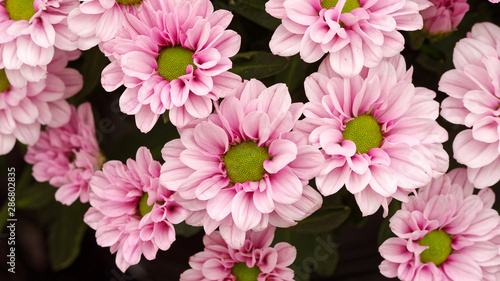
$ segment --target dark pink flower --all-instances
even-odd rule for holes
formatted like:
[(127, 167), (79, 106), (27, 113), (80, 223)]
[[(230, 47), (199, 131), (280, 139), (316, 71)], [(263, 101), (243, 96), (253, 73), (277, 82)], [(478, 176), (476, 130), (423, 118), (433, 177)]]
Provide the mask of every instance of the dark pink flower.
[(91, 191), (90, 196), (90, 202), (92, 206), (85, 215), (84, 220), (91, 227), (96, 230), (97, 243), (103, 247), (109, 247), (112, 253), (117, 252), (116, 259), (116, 264), (123, 272), (131, 265), (139, 263), (142, 255), (149, 260), (155, 259), (158, 249), (167, 250), (175, 240), (175, 230), (172, 224), (182, 223), (188, 212), (173, 200), (172, 192), (163, 187), (159, 182), (161, 164), (153, 159), (147, 148), (142, 147), (137, 150), (136, 160), (128, 159), (126, 165), (118, 161), (109, 161), (104, 164), (101, 171), (96, 171), (90, 182)]

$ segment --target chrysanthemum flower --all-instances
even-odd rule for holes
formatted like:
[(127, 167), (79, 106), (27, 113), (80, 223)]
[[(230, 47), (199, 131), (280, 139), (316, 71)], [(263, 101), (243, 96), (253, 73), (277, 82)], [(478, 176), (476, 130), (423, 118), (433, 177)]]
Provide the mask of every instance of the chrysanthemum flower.
[(141, 132), (147, 132), (154, 126), (160, 115), (169, 110), (170, 121), (177, 126), (183, 126), (192, 119), (208, 117), (212, 110), (212, 102), (225, 95), (228, 89), (232, 89), (242, 81), (240, 77), (227, 71), (232, 65), (230, 57), (236, 54), (239, 49), (241, 37), (233, 30), (225, 30), (232, 18), (232, 14), (224, 10), (213, 11), (212, 3), (207, 0), (197, 0), (183, 1), (179, 0), (157, 1), (152, 0), (142, 3), (135, 17), (127, 13), (127, 21), (115, 39), (103, 44), (103, 49), (106, 55), (110, 56), (112, 63), (103, 70), (102, 79), (103, 87), (108, 91), (114, 90), (123, 84), (127, 88), (120, 98), (120, 107), (123, 112), (136, 117), (136, 123)]
[(196, 254), (190, 258), (189, 264), (192, 268), (181, 274), (180, 281), (210, 281), (225, 280), (229, 281), (246, 280), (292, 281), (294, 276), (294, 271), (287, 267), (292, 264), (296, 256), (296, 248), (285, 242), (277, 243), (274, 247), (270, 247), (274, 236), (275, 227), (270, 227), (260, 232), (247, 232), (243, 247), (240, 249), (234, 249), (226, 243), (218, 231), (214, 231), (212, 234), (204, 236), (203, 240), (205, 247), (204, 251)]
[(58, 50), (55, 55), (55, 59), (49, 64), (48, 69), (47, 77), (37, 82), (28, 82), (26, 86), (22, 87), (15, 87), (10, 81), (5, 69), (0, 69), (0, 156), (9, 153), (15, 145), (16, 139), (27, 145), (34, 145), (39, 138), (41, 125), (46, 125), (52, 127), (58, 127), (63, 125), (68, 122), (71, 113), (70, 106), (65, 99), (70, 97), (77, 93), (81, 88), (83, 84), (82, 76), (74, 69), (66, 68), (68, 61), (68, 53)]
[(33, 146), (28, 146), (28, 150), (25, 156), (25, 161), (33, 165), (33, 176), (37, 181), (42, 182), (48, 181), (52, 185), (59, 188), (55, 194), (56, 200), (64, 204), (69, 205), (79, 198), (82, 203), (88, 202), (89, 198), (88, 183), (95, 170), (99, 169), (100, 155), (95, 133), (94, 120), (92, 110), (89, 103), (84, 103), (78, 107), (78, 110), (71, 106), (71, 116), (69, 121), (64, 125), (57, 128), (51, 127), (47, 127), (45, 131), (41, 133), (40, 138)]
[(92, 206), (85, 215), (84, 220), (89, 226), (96, 230), (97, 243), (104, 248), (109, 246), (112, 253), (117, 252), (116, 263), (120, 270), (124, 271), (131, 265), (137, 264), (140, 260), (142, 255), (149, 260), (155, 259), (158, 249), (167, 250), (175, 240), (175, 230), (173, 225), (182, 222), (187, 215), (187, 211), (176, 203), (171, 196), (173, 192), (168, 190), (159, 184), (161, 166), (159, 162), (154, 160), (149, 150), (142, 146), (137, 152), (136, 160), (128, 159), (126, 165), (116, 160), (106, 162), (103, 166), (101, 171), (96, 171), (90, 182), (90, 202)]
[(279, 84), (266, 88), (260, 81), (250, 80), (238, 87), (231, 96), (226, 97), (206, 121), (199, 122), (180, 131), (181, 138), (168, 142), (161, 152), (165, 161), (162, 168), (161, 182), (168, 188), (176, 191), (177, 201), (188, 209), (193, 212), (186, 220), (187, 224), (203, 226), (208, 235), (219, 226), (222, 235), (227, 243), (233, 248), (238, 249), (244, 245), (245, 232), (249, 230), (259, 231), (271, 225), (281, 227), (289, 227), (306, 217), (319, 208), (322, 202), (321, 196), (311, 187), (307, 185), (308, 181), (317, 175), (324, 161), (318, 149), (306, 144), (306, 139), (299, 133), (290, 132), (301, 113), (301, 104), (293, 104), (285, 84)]
[(443, 74), (439, 83), (439, 90), (449, 95), (442, 103), (442, 110), (441, 115), (450, 122), (457, 124), (462, 124), (470, 128), (459, 133), (453, 143), (454, 158), (461, 163), (467, 165), (469, 179), (478, 189), (493, 185), (500, 180), (500, 142), (499, 138), (500, 120), (499, 100), (500, 96), (500, 27), (490, 23), (479, 23), (474, 25), (471, 32), (457, 43), (454, 50), (453, 57), (455, 68)]
[(384, 260), (379, 267), (382, 274), (390, 278), (396, 277), (401, 280), (412, 281), (444, 280), (457, 281), (461, 280), (474, 281), (495, 281), (500, 279), (500, 215), (492, 208), (495, 198), (495, 193), (489, 188), (482, 189), (477, 195), (473, 195), (473, 186), (467, 179), (465, 168), (458, 168), (439, 178), (433, 179), (430, 184), (420, 189), (415, 196), (410, 196), (408, 202), (402, 204), (402, 208), (390, 220), (390, 228), (397, 236), (387, 240), (380, 246), (379, 250)]
[(462, 20), (465, 14), (469, 10), (469, 6), (466, 0), (430, 0), (433, 5), (420, 12), (424, 21), (424, 25), (423, 29), (432, 36), (446, 35), (448, 33), (454, 31)]
[(275, 54), (283, 56), (289, 56), (299, 53), (302, 59), (307, 62), (314, 62), (319, 60), (325, 53), (329, 53), (328, 59), (336, 72), (343, 76), (348, 77), (358, 74), (363, 66), (374, 67), (385, 57), (391, 57), (401, 52), (404, 47), (404, 39), (399, 30), (417, 30), (422, 28), (423, 22), (419, 11), (431, 5), (427, 0), (413, 1), (409, 0), (271, 0), (266, 3), (266, 11), (272, 16), (282, 20), (282, 24), (276, 30), (270, 42), (271, 51)]
[(79, 7), (70, 12), (68, 16), (68, 25), (70, 30), (78, 35), (78, 49), (86, 50), (104, 41), (108, 41), (114, 38), (119, 28), (122, 26), (125, 19), (125, 14), (135, 14), (139, 6), (142, 4), (143, 0), (83, 0)]
[(52, 61), (56, 48), (68, 51), (75, 50), (77, 36), (68, 30), (67, 21), (67, 16), (71, 10), (78, 7), (79, 0), (0, 0), (0, 68), (5, 68), (11, 84), (19, 87), (26, 86), (26, 81), (37, 82), (47, 75), (47, 65)]
[(343, 78), (334, 73), (326, 61), (320, 67), (320, 72), (312, 74), (305, 80), (305, 91), (309, 100), (304, 111), (305, 119), (299, 121), (295, 129), (304, 133), (312, 144), (322, 149), (326, 162), (320, 174), (316, 178), (316, 183), (321, 193), (326, 196), (335, 193), (344, 185), (353, 194), (364, 216), (372, 214), (382, 205), (387, 214), (387, 203), (392, 199), (406, 200), (408, 194), (415, 189), (429, 183), (432, 177), (443, 174), (448, 169), (448, 156), (440, 144), (447, 140), (447, 132), (435, 121), (439, 113), (439, 104), (433, 100), (435, 93), (425, 88), (415, 88), (411, 82), (412, 70), (407, 71), (403, 56), (399, 55), (383, 61), (376, 67), (362, 70), (361, 74), (350, 78)]

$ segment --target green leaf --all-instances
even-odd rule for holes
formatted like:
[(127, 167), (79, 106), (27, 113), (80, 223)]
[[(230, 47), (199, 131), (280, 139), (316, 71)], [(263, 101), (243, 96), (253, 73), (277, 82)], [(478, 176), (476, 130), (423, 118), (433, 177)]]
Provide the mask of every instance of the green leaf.
[(16, 206), (21, 209), (37, 209), (45, 206), (51, 202), (56, 201), (54, 196), (56, 188), (52, 186), (48, 183), (34, 183), (23, 188), (21, 192), (19, 192), (16, 198)]
[(305, 233), (318, 233), (327, 232), (337, 228), (344, 222), (347, 220), (351, 212), (349, 206), (328, 206), (320, 209), (314, 213), (310, 216), (301, 221), (295, 226), (293, 228), (294, 231)]
[(180, 235), (188, 238), (193, 236), (203, 229), (201, 228), (203, 227), (195, 227), (188, 225), (184, 222), (180, 222), (182, 223), (176, 224), (174, 226), (176, 234), (176, 235)]
[(276, 229), (274, 242), (287, 242), (294, 246), (297, 250), (297, 256), (294, 262), (290, 267), (295, 273), (294, 280), (299, 281), (306, 281), (310, 279), (310, 275), (312, 272), (316, 272), (321, 275), (326, 276), (332, 275), (335, 270), (339, 259), (339, 255), (337, 245), (334, 240), (334, 235), (331, 233), (314, 234), (308, 233), (299, 233), (294, 231), (292, 227), (285, 229)]
[(105, 66), (109, 64), (109, 59), (104, 56), (97, 46), (82, 53), (82, 55), (74, 64), (79, 64), (78, 69), (81, 74), (82, 74), (84, 83), (81, 91), (77, 94), (69, 99), (72, 104), (77, 105), (82, 103), (87, 100), (86, 97), (90, 94), (95, 91), (97, 87), (100, 87), (101, 73)]
[(213, 5), (217, 8), (222, 8), (233, 12), (240, 15), (245, 18), (267, 29), (271, 30), (275, 30), (280, 24), (280, 20), (269, 15), (265, 10), (265, 3), (269, 0), (229, 0), (229, 2), (223, 1), (215, 1)]
[(285, 57), (276, 56), (269, 52), (261, 51), (251, 51), (249, 52), (240, 53), (231, 58), (233, 62), (233, 67), (230, 71), (239, 75), (244, 79), (249, 79), (253, 78), (260, 79), (272, 76), (277, 74), (281, 72), (286, 69), (288, 65), (289, 59)]
[(83, 220), (83, 217), (89, 206), (76, 201), (71, 206), (55, 205), (52, 207), (59, 208), (58, 216), (55, 217), (49, 228), (49, 235), (48, 239), (50, 264), (54, 271), (60, 271), (70, 266), (79, 255), (82, 240), (87, 227)]
[(4, 229), (7, 223), (8, 215), (8, 204), (9, 200), (6, 200), (2, 205), (1, 209), (0, 210), (0, 233)]

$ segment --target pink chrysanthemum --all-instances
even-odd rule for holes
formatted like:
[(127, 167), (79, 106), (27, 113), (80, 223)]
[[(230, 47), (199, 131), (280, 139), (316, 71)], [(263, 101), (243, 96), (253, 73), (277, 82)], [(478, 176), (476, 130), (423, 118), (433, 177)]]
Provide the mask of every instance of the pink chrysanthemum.
[(39, 138), (41, 125), (46, 125), (52, 127), (58, 127), (63, 125), (68, 122), (71, 113), (70, 106), (65, 99), (74, 95), (82, 88), (83, 82), (82, 76), (74, 69), (66, 68), (68, 61), (68, 55), (74, 56), (65, 52), (58, 50), (55, 54), (54, 59), (49, 65), (46, 79), (43, 79), (37, 82), (28, 82), (26, 86), (22, 87), (17, 87), (11, 84), (6, 74), (6, 69), (0, 69), (0, 156), (9, 153), (15, 145), (16, 139), (27, 145), (34, 145)]
[(112, 253), (117, 252), (116, 263), (120, 270), (124, 271), (131, 265), (138, 264), (143, 254), (147, 260), (155, 259), (158, 249), (167, 250), (175, 240), (175, 230), (173, 225), (182, 222), (187, 215), (187, 211), (176, 203), (172, 197), (172, 193), (159, 184), (161, 166), (159, 162), (154, 160), (149, 150), (142, 146), (136, 153), (136, 160), (128, 159), (126, 165), (116, 160), (106, 162), (103, 166), (102, 171), (96, 171), (90, 182), (91, 191), (90, 196), (90, 202), (92, 206), (85, 215), (84, 220), (89, 226), (96, 230), (97, 243), (104, 248), (109, 246)]
[(319, 208), (322, 202), (321, 196), (311, 187), (307, 185), (308, 181), (317, 175), (324, 161), (318, 149), (306, 144), (306, 139), (299, 133), (290, 132), (301, 113), (302, 104), (293, 104), (285, 84), (277, 84), (267, 89), (260, 81), (250, 80), (241, 85), (229, 96), (224, 99), (208, 119), (181, 130), (181, 138), (168, 142), (162, 150), (164, 161), (160, 180), (167, 188), (177, 191), (178, 202), (193, 212), (185, 221), (192, 225), (203, 225), (208, 235), (219, 226), (222, 235), (227, 243), (233, 248), (240, 249), (243, 245), (246, 231), (250, 230), (259, 231), (271, 225), (281, 227), (289, 227), (306, 217)]
[(453, 57), (455, 68), (443, 74), (439, 83), (439, 90), (449, 95), (442, 103), (442, 110), (441, 115), (450, 122), (457, 124), (462, 124), (470, 128), (459, 133), (453, 143), (454, 158), (461, 163), (467, 165), (469, 179), (478, 189), (493, 185), (500, 180), (500, 141), (499, 136), (500, 112), (499, 108), (500, 96), (500, 28), (490, 23), (479, 23), (474, 25), (471, 32), (457, 43), (454, 50)]
[(247, 280), (272, 281), (293, 281), (294, 273), (289, 267), (295, 259), (297, 253), (295, 247), (285, 242), (277, 243), (274, 247), (270, 247), (274, 234), (275, 227), (270, 227), (260, 232), (247, 232), (243, 247), (240, 249), (235, 249), (229, 246), (224, 240), (219, 232), (215, 231), (209, 235), (205, 235), (203, 239), (205, 250), (191, 257), (189, 263), (192, 268), (181, 274), (180, 281), (215, 281), (222, 280), (226, 281)]
[(390, 228), (398, 236), (387, 240), (380, 246), (379, 250), (384, 260), (379, 267), (382, 274), (390, 278), (397, 277), (401, 280), (412, 281), (444, 280), (457, 281), (465, 280), (470, 281), (500, 281), (500, 215), (492, 208), (495, 198), (495, 194), (489, 187), (480, 191), (478, 195), (473, 195), (473, 185), (468, 182), (465, 169), (461, 168), (454, 170), (440, 178), (435, 179), (428, 185), (420, 189), (415, 196), (410, 196), (408, 202), (402, 204), (402, 208), (390, 220)]
[(420, 12), (424, 21), (424, 27), (423, 29), (431, 35), (444, 35), (455, 30), (464, 17), (465, 13), (469, 10), (469, 6), (466, 0), (430, 0), (433, 5)]
[(135, 14), (139, 6), (142, 4), (143, 0), (83, 0), (79, 7), (70, 12), (68, 16), (68, 25), (70, 30), (79, 36), (77, 45), (79, 49), (86, 50), (104, 41), (105, 42), (111, 40), (116, 36), (118, 29), (122, 26), (125, 19), (125, 14)]
[(47, 65), (52, 61), (56, 48), (67, 51), (75, 50), (77, 36), (69, 31), (67, 24), (67, 14), (79, 5), (79, 0), (39, 0), (31, 1), (9, 0), (0, 0), (0, 68), (5, 68), (8, 77), (12, 84), (18, 87), (26, 86), (26, 81), (37, 82), (47, 75)]
[(95, 170), (99, 169), (100, 154), (95, 134), (94, 119), (90, 103), (84, 103), (78, 107), (78, 110), (71, 106), (71, 116), (69, 121), (64, 125), (57, 128), (47, 127), (46, 131), (41, 133), (40, 138), (33, 146), (29, 146), (25, 158), (26, 162), (33, 164), (33, 176), (37, 181), (42, 182), (48, 181), (52, 185), (59, 188), (55, 194), (56, 200), (64, 204), (69, 205), (79, 198), (82, 203), (88, 202), (89, 198), (88, 184), (91, 177)]
[(282, 20), (282, 24), (276, 30), (270, 42), (271, 51), (275, 54), (283, 56), (288, 56), (300, 53), (301, 58), (307, 62), (314, 62), (319, 60), (325, 53), (329, 53), (328, 59), (336, 72), (343, 76), (348, 77), (358, 74), (363, 67), (374, 67), (385, 57), (391, 57), (401, 52), (404, 47), (404, 39), (399, 30), (417, 30), (422, 28), (423, 22), (419, 11), (431, 5), (427, 0), (374, 0), (370, 1), (366, 0), (271, 0), (266, 3), (266, 11), (274, 17)]
[(120, 98), (120, 107), (123, 112), (136, 117), (136, 123), (141, 132), (148, 132), (154, 125), (161, 114), (168, 110), (171, 122), (177, 126), (183, 126), (193, 119), (206, 117), (212, 112), (212, 102), (225, 95), (228, 89), (232, 89), (242, 81), (238, 76), (227, 71), (232, 65), (230, 57), (236, 54), (239, 49), (241, 37), (233, 30), (225, 30), (232, 18), (232, 14), (224, 10), (213, 11), (212, 3), (207, 0), (197, 0), (183, 1), (179, 0), (157, 1), (142, 2), (136, 16), (126, 15), (127, 21), (115, 39), (103, 44), (103, 49), (113, 62), (103, 70), (102, 79), (103, 87), (109, 92), (124, 84), (127, 88)]
[(321, 193), (326, 196), (337, 192), (343, 185), (353, 194), (364, 216), (372, 214), (382, 205), (386, 215), (388, 202), (393, 198), (404, 201), (409, 193), (419, 187), (429, 183), (432, 177), (443, 174), (448, 169), (448, 156), (440, 144), (447, 140), (447, 132), (435, 121), (439, 113), (439, 104), (433, 100), (435, 93), (425, 88), (415, 88), (411, 82), (412, 70), (407, 71), (403, 56), (399, 55), (383, 61), (376, 67), (363, 69), (360, 75), (349, 78), (343, 78), (333, 72), (326, 60), (320, 67), (320, 72), (312, 74), (305, 80), (305, 91), (309, 100), (304, 111), (305, 118), (296, 124), (296, 130), (304, 133), (312, 144), (322, 149), (326, 162), (320, 175), (316, 177), (316, 183)]

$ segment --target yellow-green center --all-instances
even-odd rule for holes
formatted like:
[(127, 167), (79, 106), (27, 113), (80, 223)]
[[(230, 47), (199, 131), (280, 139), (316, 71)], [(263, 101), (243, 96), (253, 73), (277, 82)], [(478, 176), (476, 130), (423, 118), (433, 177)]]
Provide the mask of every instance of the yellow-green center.
[(247, 267), (246, 263), (244, 262), (239, 262), (241, 263), (236, 263), (231, 270), (231, 273), (236, 277), (236, 281), (257, 281), (258, 276), (261, 272), (259, 268), (255, 266), (251, 268)]
[(384, 139), (381, 132), (381, 128), (376, 119), (369, 115), (360, 115), (360, 116), (351, 120), (346, 123), (346, 129), (342, 132), (344, 140), (351, 140), (356, 146), (356, 152), (362, 154), (367, 153), (370, 149), (379, 147)]
[(250, 181), (257, 181), (261, 180), (266, 172), (263, 166), (263, 162), (267, 159), (270, 159), (267, 147), (258, 147), (257, 143), (251, 141), (247, 141), (242, 143), (231, 146), (224, 156), (222, 157), (228, 177), (232, 183), (242, 183)]
[(158, 67), (158, 74), (165, 79), (169, 81), (176, 79), (181, 76), (186, 74), (186, 69), (189, 65), (193, 65), (193, 71), (197, 68), (193, 63), (193, 58), (194, 52), (185, 48), (181, 46), (175, 46), (163, 49), (160, 53), (157, 59)]
[(451, 242), (452, 244), (452, 237), (444, 231), (440, 230), (433, 230), (427, 234), (420, 240), (418, 242), (419, 245), (424, 246), (429, 246), (429, 248), (423, 251), (420, 255), (420, 259), (422, 263), (433, 262), (437, 266), (441, 265), (448, 257), (452, 251)]
[(0, 69), (0, 93), (4, 92), (10, 89), (10, 85), (11, 85), (7, 77), (4, 69)]
[(8, 13), (11, 20), (16, 20), (14, 21), (23, 20), (30, 20), (32, 16), (36, 13), (36, 11), (33, 4), (35, 0), (6, 0), (4, 6)]
[(143, 1), (141, 0), (116, 0), (116, 3), (124, 5), (137, 5), (141, 3)]
[[(349, 13), (353, 10), (361, 7), (359, 0), (347, 0), (343, 8), (342, 9), (341, 13)], [(336, 6), (338, 2), (338, 0), (322, 0), (321, 2), (321, 6), (326, 9), (329, 9)]]
[[(141, 215), (141, 217), (145, 217), (144, 216), (152, 211), (154, 204), (150, 205), (147, 204), (148, 198), (148, 193), (144, 193), (142, 197), (140, 198), (139, 203), (139, 211)], [(164, 202), (158, 201), (156, 201), (157, 204), (161, 204)]]

